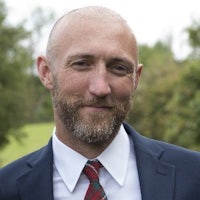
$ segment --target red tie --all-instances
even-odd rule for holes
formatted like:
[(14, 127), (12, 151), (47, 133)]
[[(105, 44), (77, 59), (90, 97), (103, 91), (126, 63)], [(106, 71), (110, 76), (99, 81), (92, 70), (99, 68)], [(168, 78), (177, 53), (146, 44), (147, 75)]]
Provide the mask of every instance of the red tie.
[(95, 160), (96, 161), (88, 161), (85, 166), (83, 170), (84, 173), (88, 178), (90, 182), (88, 189), (85, 196), (84, 200), (107, 200), (106, 194), (105, 193), (102, 187), (99, 182), (99, 168), (103, 166), (102, 165), (99, 161)]

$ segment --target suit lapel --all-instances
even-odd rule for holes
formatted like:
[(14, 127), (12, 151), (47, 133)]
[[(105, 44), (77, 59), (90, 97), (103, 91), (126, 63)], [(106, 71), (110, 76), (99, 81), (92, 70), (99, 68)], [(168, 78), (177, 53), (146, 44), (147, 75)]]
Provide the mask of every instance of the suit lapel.
[(139, 176), (141, 188), (142, 198), (144, 200), (172, 200), (173, 198), (175, 179), (175, 166), (162, 162), (157, 158), (156, 157), (152, 157), (149, 155), (141, 151), (136, 148), (136, 153), (138, 169)]
[(175, 170), (176, 170), (175, 166), (169, 163), (161, 161), (162, 156), (165, 153), (161, 146), (154, 141), (146, 138), (138, 134), (130, 127), (125, 124), (125, 128), (128, 133), (132, 136), (134, 144), (137, 163), (139, 177), (140, 183), (141, 188), (142, 200), (173, 200), (175, 183)]
[(53, 155), (52, 153), (51, 140), (48, 145), (42, 149), (35, 153), (31, 159), (27, 161), (27, 165), (25, 169), (24, 168), (24, 173), (19, 177), (18, 182), (18, 186), (21, 197), (21, 200), (28, 200), (26, 199), (33, 200), (43, 200), (47, 199), (49, 200), (53, 200), (53, 176), (52, 178), (53, 170)]

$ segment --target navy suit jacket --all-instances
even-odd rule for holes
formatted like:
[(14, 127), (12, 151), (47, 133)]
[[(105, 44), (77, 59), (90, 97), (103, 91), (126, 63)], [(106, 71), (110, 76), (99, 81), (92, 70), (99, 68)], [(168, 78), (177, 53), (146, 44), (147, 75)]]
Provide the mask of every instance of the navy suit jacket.
[[(124, 124), (126, 130), (133, 140), (136, 156), (139, 177), (142, 196), (142, 200), (200, 200), (200, 154), (186, 149), (162, 142), (153, 140), (142, 136), (128, 125)], [(26, 156), (16, 161), (1, 169), (0, 170), (0, 200), (53, 200), (53, 183), (52, 179), (53, 169), (53, 157), (51, 139), (49, 144), (41, 149)]]

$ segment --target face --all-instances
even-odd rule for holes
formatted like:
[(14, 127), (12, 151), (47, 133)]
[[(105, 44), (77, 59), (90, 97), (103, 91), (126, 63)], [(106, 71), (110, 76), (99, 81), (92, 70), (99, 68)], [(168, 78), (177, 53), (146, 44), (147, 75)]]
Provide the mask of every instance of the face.
[(63, 38), (56, 47), (56, 58), (53, 62), (52, 66), (53, 70), (53, 81), (52, 96), (55, 114), (60, 120), (66, 129), (68, 134), (79, 139), (84, 142), (89, 143), (101, 143), (107, 141), (115, 135), (126, 116), (131, 106), (130, 103), (132, 93), (136, 87), (137, 81), (140, 71), (133, 72), (136, 67), (136, 47), (132, 35), (128, 31), (123, 29), (119, 24), (110, 25), (103, 23), (89, 22), (83, 26), (71, 26), (70, 32), (63, 31), (60, 38)]

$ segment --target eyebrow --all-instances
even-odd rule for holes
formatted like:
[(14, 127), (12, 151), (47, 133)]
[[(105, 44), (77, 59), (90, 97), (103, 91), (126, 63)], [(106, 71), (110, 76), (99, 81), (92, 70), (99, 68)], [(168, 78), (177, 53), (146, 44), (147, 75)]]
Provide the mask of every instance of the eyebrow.
[(78, 58), (82, 58), (91, 59), (95, 57), (95, 56), (88, 54), (76, 54), (72, 55), (66, 58), (66, 61), (71, 60), (77, 59)]

